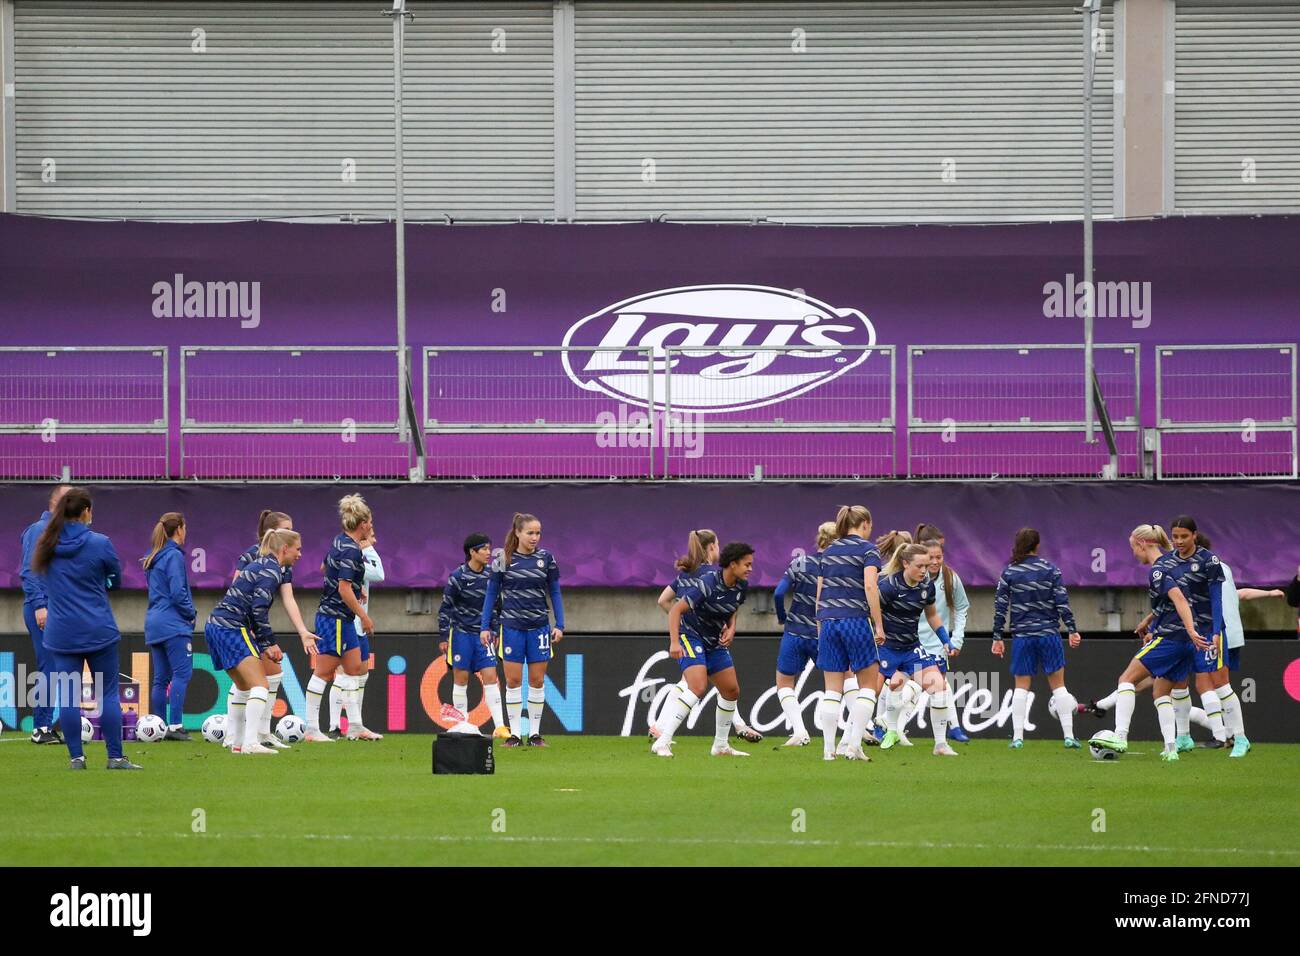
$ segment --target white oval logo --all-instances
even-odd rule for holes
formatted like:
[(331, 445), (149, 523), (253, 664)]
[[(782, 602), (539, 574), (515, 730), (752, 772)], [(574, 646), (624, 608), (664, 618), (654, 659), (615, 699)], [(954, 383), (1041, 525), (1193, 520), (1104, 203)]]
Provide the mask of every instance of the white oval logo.
[[(822, 386), (864, 362), (877, 340), (871, 321), (857, 309), (836, 307), (794, 291), (758, 285), (703, 285), (660, 290), (624, 300), (577, 321), (566, 333), (562, 345), (594, 349), (562, 353), (565, 372), (581, 388), (645, 407), (664, 407), (667, 376), (671, 373), (671, 406), (676, 411), (702, 413), (738, 411), (773, 404)], [(646, 358), (637, 351), (651, 350), (654, 357), (654, 376), (647, 375)], [(670, 368), (664, 355), (667, 348), (690, 350), (674, 354)], [(762, 351), (775, 347), (789, 347), (786, 352)]]

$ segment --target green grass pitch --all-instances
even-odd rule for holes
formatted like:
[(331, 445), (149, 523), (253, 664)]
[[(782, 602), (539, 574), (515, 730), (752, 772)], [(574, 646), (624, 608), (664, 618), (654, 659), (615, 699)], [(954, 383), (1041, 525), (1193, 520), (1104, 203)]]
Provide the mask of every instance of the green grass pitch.
[(652, 757), (643, 738), (555, 736), (549, 749), (497, 750), (497, 774), (490, 776), (432, 776), (429, 736), (391, 735), (377, 743), (302, 744), (275, 757), (235, 757), (206, 742), (127, 745), (127, 754), (147, 768), (141, 773), (107, 773), (103, 744), (87, 745), (89, 770), (73, 774), (63, 748), (36, 747), (8, 733), (0, 742), (0, 791), (3, 795), (0, 866), (317, 864), (325, 853), (363, 865), (786, 865), (903, 863), (917, 865), (1300, 865), (1300, 834), (1294, 826), (1295, 795), (1300, 789), (1300, 744), (1259, 744), (1244, 760), (1231, 760), (1224, 751), (1197, 750), (1168, 766), (1157, 759), (1158, 744), (1139, 742), (1119, 761), (1102, 763), (1054, 742), (1031, 741), (1014, 753), (1002, 738), (975, 740), (958, 759), (936, 758), (919, 735), (914, 749), (871, 750), (872, 763), (822, 762), (819, 743), (800, 749), (775, 749), (780, 737), (751, 746), (749, 759), (710, 758), (706, 737), (680, 737), (673, 760)]

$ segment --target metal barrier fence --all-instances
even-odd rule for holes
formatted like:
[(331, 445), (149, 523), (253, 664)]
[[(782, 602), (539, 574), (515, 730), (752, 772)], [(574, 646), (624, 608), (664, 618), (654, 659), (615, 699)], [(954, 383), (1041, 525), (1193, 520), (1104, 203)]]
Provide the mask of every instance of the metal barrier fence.
[(400, 418), (403, 398), (399, 392), (398, 349), (389, 347), (305, 346), (191, 346), (180, 349), (180, 477), (209, 480), (252, 479), (408, 478), (409, 448), (400, 439)]
[(121, 347), (0, 347), (0, 476), (10, 480), (159, 479), (170, 476), (168, 448), (169, 418), (167, 355), (166, 348)]
[(1159, 346), (1156, 350), (1156, 476), (1160, 478), (1297, 478), (1297, 369), (1295, 344), (1250, 345)]
[(1083, 345), (1053, 344), (1049, 345), (935, 345), (909, 347), (907, 369), (907, 476), (926, 478), (1102, 477), (1139, 477), (1143, 474), (1140, 441), (1140, 370), (1138, 345), (1097, 345), (1094, 349), (1094, 367), (1114, 428), (1118, 453), (1113, 459), (1104, 443), (1086, 444), (1084, 360)]

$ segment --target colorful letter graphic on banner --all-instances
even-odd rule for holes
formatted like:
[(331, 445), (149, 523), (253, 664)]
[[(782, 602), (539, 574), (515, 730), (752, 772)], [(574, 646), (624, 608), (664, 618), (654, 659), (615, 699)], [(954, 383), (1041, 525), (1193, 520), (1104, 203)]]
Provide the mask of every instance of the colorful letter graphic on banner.
[(389, 673), (387, 684), (388, 696), (387, 718), (389, 731), (400, 732), (406, 729), (405, 711), (406, 681), (405, 673), (407, 666), (405, 658), (399, 655), (392, 655), (387, 662)]
[(293, 713), (299, 715), (304, 715), (306, 710), (305, 695), (287, 654), (282, 663), (282, 680), (280, 689), (288, 703), (288, 710), (284, 709), (283, 702), (278, 701), (274, 716), (282, 716), (286, 713)]
[(17, 686), (15, 670), (15, 656), (13, 652), (0, 652), (0, 723), (9, 728), (14, 728), (18, 726), (17, 706), (20, 690)]
[(569, 654), (564, 656), (566, 694), (561, 693), (548, 674), (545, 679), (546, 704), (568, 732), (577, 732), (583, 731), (583, 654)]
[(227, 674), (214, 668), (210, 655), (206, 653), (194, 652), (193, 657), (193, 670), (196, 675), (201, 671), (211, 674), (216, 682), (216, 694), (213, 706), (207, 711), (197, 714), (185, 713), (183, 720), (185, 730), (199, 730), (208, 716), (219, 713), (225, 713), (227, 693), (232, 682)]

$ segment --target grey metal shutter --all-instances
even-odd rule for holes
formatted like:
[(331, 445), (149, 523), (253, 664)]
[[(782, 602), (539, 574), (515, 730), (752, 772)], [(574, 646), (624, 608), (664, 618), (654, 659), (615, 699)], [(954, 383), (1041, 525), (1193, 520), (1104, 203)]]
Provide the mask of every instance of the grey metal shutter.
[[(761, 3), (639, 2), (579, 2), (576, 7), (576, 108), (577, 208), (580, 216), (657, 215), (688, 217), (766, 216), (806, 219), (987, 220), (1079, 215), (1082, 190), (1081, 153), (1082, 22), (1069, 1)], [(1108, 41), (1098, 63), (1094, 103), (1095, 212), (1106, 216), (1112, 208), (1113, 129), (1112, 10), (1104, 6), (1101, 23)], [(943, 181), (945, 159), (955, 161), (955, 182)], [(804, 31), (807, 52), (794, 52), (798, 29)]]
[(1175, 112), (1174, 185), (1176, 210), (1184, 212), (1300, 211), (1300, 6), (1295, 3), (1209, 3), (1178, 0), (1175, 10)]
[[(15, 0), (16, 190), (18, 211), (50, 215), (198, 218), (389, 215), (393, 206), (391, 21), (380, 14), (383, 2), (43, 2)], [(553, 85), (551, 3), (411, 3), (416, 19), (407, 29), (405, 72), (406, 201), (409, 218), (542, 216), (553, 213)], [(205, 30), (206, 53), (191, 52), (194, 29)], [(355, 182), (344, 181), (344, 160), (355, 161)], [(41, 177), (52, 160), (54, 181)]]

